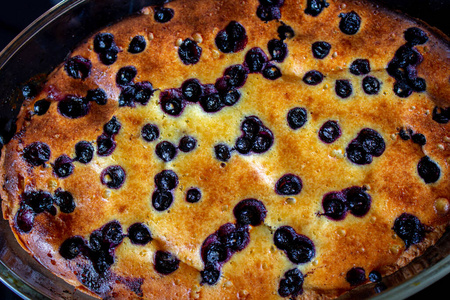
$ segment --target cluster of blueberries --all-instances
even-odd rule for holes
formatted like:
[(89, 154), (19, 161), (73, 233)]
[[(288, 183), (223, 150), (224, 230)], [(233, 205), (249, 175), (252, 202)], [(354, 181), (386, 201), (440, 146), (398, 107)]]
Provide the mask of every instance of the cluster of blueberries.
[[(179, 150), (185, 153), (191, 152), (197, 145), (197, 141), (194, 137), (190, 136), (183, 136), (179, 142), (178, 147), (172, 143), (168, 141), (163, 141), (157, 144), (155, 148), (155, 152), (158, 157), (165, 162), (168, 162), (174, 159), (177, 155)], [(143, 136), (144, 138), (144, 133)]]
[(364, 187), (353, 186), (340, 191), (336, 191), (328, 193), (324, 196), (322, 201), (322, 205), (324, 212), (320, 215), (324, 215), (333, 220), (343, 220), (348, 212), (349, 212), (355, 216), (360, 217), (365, 216), (370, 209), (371, 205), (371, 197), (366, 191)]

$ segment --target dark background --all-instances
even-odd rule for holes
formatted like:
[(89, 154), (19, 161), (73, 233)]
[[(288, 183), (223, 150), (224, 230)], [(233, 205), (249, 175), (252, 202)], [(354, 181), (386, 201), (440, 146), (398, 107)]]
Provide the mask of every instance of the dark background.
[[(54, 5), (60, 0), (14, 0), (12, 1), (2, 1), (2, 6), (0, 10), (0, 49), (4, 48), (17, 34), (34, 20)], [(378, 1), (388, 3), (396, 2), (406, 8), (408, 13), (413, 16), (419, 16), (430, 24), (441, 29), (450, 35), (450, 0), (399, 0), (395, 1), (385, 0)], [(409, 300), (416, 300), (428, 298), (431, 299), (442, 299), (448, 297), (448, 292), (450, 285), (450, 274), (426, 289), (409, 298)], [(6, 287), (0, 283), (0, 299), (7, 300), (19, 300), (21, 299), (12, 292)]]

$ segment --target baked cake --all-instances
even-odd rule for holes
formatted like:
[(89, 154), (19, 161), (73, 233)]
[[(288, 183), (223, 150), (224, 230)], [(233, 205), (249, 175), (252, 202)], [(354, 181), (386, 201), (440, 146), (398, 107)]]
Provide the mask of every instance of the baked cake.
[(317, 0), (177, 0), (161, 6), (144, 8), (141, 13), (93, 34), (74, 50), (68, 59), (49, 75), (41, 90), (25, 102), (18, 116), (16, 136), (4, 147), (1, 159), (3, 213), (22, 247), (53, 273), (89, 294), (102, 298), (188, 299), (276, 299), (285, 297), (301, 299), (334, 298), (364, 283), (377, 282), (376, 290), (383, 290), (382, 279), (420, 255), (440, 238), (450, 221), (450, 123), (450, 63), (448, 39), (423, 24), (365, 1)]

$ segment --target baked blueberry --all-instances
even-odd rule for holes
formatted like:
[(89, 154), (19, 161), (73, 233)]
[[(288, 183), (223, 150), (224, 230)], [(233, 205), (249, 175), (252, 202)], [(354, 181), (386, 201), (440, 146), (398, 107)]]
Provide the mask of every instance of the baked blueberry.
[(253, 141), (256, 137), (256, 136), (260, 131), (260, 130), (263, 126), (263, 124), (259, 118), (255, 116), (250, 116), (245, 118), (241, 124), (241, 130), (244, 134), (244, 136), (252, 140)]
[(207, 93), (205, 93), (205, 95), (200, 98), (200, 105), (205, 112), (209, 112), (212, 113), (220, 111), (224, 106), (225, 105), (222, 100), (222, 98), (215, 88), (210, 87), (212, 88), (209, 88)]
[(294, 130), (298, 129), (304, 126), (304, 125), (307, 121), (307, 112), (305, 108), (300, 107), (296, 107), (289, 110), (289, 111), (287, 115), (287, 122), (290, 128)]
[(280, 20), (281, 16), (280, 8), (276, 6), (271, 6), (259, 5), (256, 12), (256, 15), (263, 21)]
[(110, 121), (107, 122), (103, 127), (104, 133), (111, 136), (118, 134), (121, 128), (121, 123), (117, 120), (116, 116), (113, 116)]
[(316, 85), (322, 82), (324, 77), (322, 73), (316, 70), (311, 70), (306, 73), (303, 78), (303, 82), (309, 85)]
[(202, 48), (196, 44), (198, 43), (189, 38), (186, 38), (181, 44), (178, 49), (178, 53), (181, 60), (185, 65), (195, 64), (199, 62), (202, 52)]
[(22, 194), (21, 197), (22, 199), (28, 206), (32, 208), (35, 213), (41, 213), (45, 211), (50, 211), (53, 205), (54, 201), (54, 200), (50, 193), (40, 190), (38, 191), (28, 191)]
[(66, 213), (71, 213), (75, 210), (76, 206), (76, 204), (72, 195), (70, 192), (62, 190), (63, 189), (59, 188), (55, 191), (54, 199), (55, 203), (59, 206), (61, 212)]
[(113, 48), (105, 50), (105, 51), (100, 53), (99, 56), (101, 62), (106, 65), (110, 65), (116, 62), (118, 57), (118, 53), (119, 51), (116, 45)]
[(72, 174), (74, 169), (73, 162), (72, 164), (72, 159), (68, 156), (64, 154), (63, 154), (56, 159), (53, 165), (53, 170), (56, 175), (57, 176), (61, 178), (65, 178)]
[(279, 62), (283, 62), (287, 55), (288, 51), (286, 43), (285, 43), (281, 40), (275, 39), (271, 39), (268, 43), (267, 47), (272, 60)]
[(174, 14), (174, 10), (170, 8), (164, 7), (154, 7), (154, 18), (156, 22), (161, 23), (165, 23), (169, 21), (173, 18)]
[(161, 109), (166, 113), (173, 116), (177, 116), (181, 114), (185, 106), (182, 95), (181, 91), (178, 89), (169, 89), (162, 91), (160, 94), (160, 101)]
[(119, 69), (119, 70), (116, 75), (116, 82), (119, 86), (123, 86), (130, 85), (136, 76), (137, 74), (137, 69), (133, 66), (126, 66)]
[(297, 234), (289, 248), (287, 249), (286, 253), (290, 261), (296, 264), (301, 264), (305, 263), (310, 262), (315, 255), (315, 248), (313, 242), (308, 238), (306, 236)]
[(109, 166), (102, 171), (101, 176), (101, 182), (109, 188), (112, 189), (119, 189), (123, 184), (125, 182), (126, 176), (125, 170), (120, 166), (118, 165), (112, 165), (114, 166)]
[(436, 182), (440, 177), (440, 168), (438, 164), (432, 160), (427, 156), (423, 156), (420, 160), (417, 166), (417, 170), (419, 175), (424, 181), (427, 184)]
[(33, 227), (34, 219), (36, 215), (34, 211), (30, 206), (22, 203), (16, 214), (15, 219), (16, 226), (19, 230), (20, 232), (27, 233), (31, 231)]
[(131, 243), (139, 245), (144, 245), (148, 243), (152, 240), (151, 232), (150, 231), (146, 225), (142, 223), (133, 223), (128, 229), (128, 238), (130, 239)]
[(124, 235), (122, 231), (122, 227), (120, 223), (117, 221), (112, 221), (108, 223), (102, 228), (103, 243), (109, 247), (107, 248), (112, 248), (117, 246), (123, 241)]
[(173, 196), (171, 192), (166, 190), (160, 190), (158, 189), (153, 192), (152, 197), (152, 205), (156, 211), (164, 211), (166, 210), (170, 207), (173, 202)]
[(251, 198), (240, 201), (233, 210), (234, 215), (238, 224), (241, 225), (248, 225), (257, 226), (261, 224), (264, 220), (266, 216), (267, 211), (264, 205), (260, 200)]
[(319, 130), (318, 135), (321, 141), (322, 141), (329, 144), (335, 142), (341, 135), (341, 131), (340, 126), (339, 126), (337, 121), (326, 121)]
[(324, 9), (329, 6), (329, 2), (328, 4), (326, 0), (308, 0), (307, 2), (307, 6), (305, 10), (305, 13), (314, 17), (318, 16), (323, 10)]
[(109, 270), (111, 266), (114, 262), (114, 258), (109, 252), (105, 251), (101, 251), (92, 256), (91, 257), (92, 262), (97, 273), (104, 275)]
[(231, 157), (231, 152), (229, 147), (225, 144), (219, 144), (214, 147), (215, 157), (219, 160), (224, 162), (228, 161)]
[(58, 102), (58, 111), (65, 117), (73, 119), (82, 117), (88, 114), (90, 107), (89, 101), (85, 98), (80, 97), (73, 95), (67, 95), (64, 99)]
[(284, 277), (280, 280), (280, 282), (278, 290), (278, 294), (282, 297), (286, 297), (290, 296), (295, 297), (303, 292), (303, 287), (302, 289), (303, 282), (304, 280), (303, 275), (297, 268), (293, 268), (284, 273)]
[(356, 142), (352, 142), (347, 146), (346, 151), (346, 155), (349, 160), (354, 163), (360, 165), (370, 164), (372, 162), (373, 158), (371, 154), (366, 152), (360, 144)]
[(155, 270), (160, 273), (166, 275), (170, 274), (176, 271), (179, 267), (179, 261), (176, 257), (176, 256), (169, 252), (163, 251), (159, 251), (158, 249), (155, 254)]
[(409, 81), (409, 83), (412, 89), (416, 92), (422, 92), (426, 91), (427, 86), (424, 78), (417, 77)]
[(191, 136), (185, 136), (181, 138), (179, 144), (178, 149), (183, 152), (189, 152), (195, 149), (197, 142), (195, 138)]
[(247, 78), (248, 71), (243, 65), (237, 64), (229, 67), (225, 69), (224, 73), (224, 77), (226, 81), (227, 85), (229, 89), (242, 87), (245, 83)]
[(130, 43), (128, 48), (128, 52), (134, 54), (140, 53), (144, 51), (146, 47), (146, 42), (145, 38), (141, 35), (134, 36)]
[(245, 65), (248, 69), (250, 73), (254, 73), (261, 72), (264, 68), (266, 66), (267, 60), (268, 60), (266, 55), (262, 49), (257, 47), (250, 49), (247, 53), (245, 57)]
[(287, 250), (291, 248), (295, 239), (297, 236), (297, 234), (293, 228), (289, 226), (282, 226), (277, 229), (274, 234), (274, 243), (276, 247), (282, 250)]
[(366, 280), (365, 270), (363, 268), (359, 267), (354, 267), (348, 271), (346, 275), (346, 281), (352, 286), (356, 286), (365, 282)]
[(445, 124), (449, 122), (450, 120), (450, 107), (444, 108), (440, 108), (442, 107), (435, 106), (432, 113), (432, 119), (437, 122), (441, 124)]
[(336, 93), (339, 97), (344, 99), (349, 97), (352, 93), (353, 87), (352, 89), (352, 85), (349, 80), (336, 80), (335, 87), (335, 91)]
[(400, 46), (396, 51), (394, 57), (393, 63), (399, 67), (401, 68), (405, 68), (409, 66), (414, 66), (418, 64), (423, 60), (423, 56), (419, 53), (417, 49), (414, 48), (407, 44)]
[(361, 18), (356, 12), (352, 11), (348, 13), (342, 13), (338, 16), (341, 18), (339, 25), (339, 28), (343, 33), (348, 35), (352, 35), (356, 34), (359, 30), (361, 25)]
[(329, 43), (322, 41), (317, 41), (312, 44), (312, 51), (314, 58), (319, 59), (324, 59), (329, 53), (331, 49), (331, 45)]
[(275, 187), (275, 192), (280, 195), (296, 195), (300, 193), (302, 189), (302, 182), (299, 176), (292, 174), (285, 174), (276, 182)]
[(412, 245), (419, 243), (424, 239), (425, 235), (425, 230), (424, 226), (416, 216), (407, 213), (403, 213), (398, 217), (397, 217), (394, 223), (393, 229), (396, 234), (403, 240), (405, 244), (405, 248), (408, 249)]
[(324, 215), (331, 219), (336, 221), (344, 219), (347, 213), (348, 206), (347, 205), (346, 200), (343, 194), (339, 192), (331, 192), (326, 194), (323, 198), (322, 202), (322, 206), (324, 211), (323, 215)]
[(239, 152), (241, 154), (247, 154), (251, 151), (253, 144), (252, 140), (244, 136), (239, 136), (241, 137), (238, 137), (235, 143), (235, 150)]
[(85, 246), (85, 242), (83, 238), (79, 236), (75, 236), (67, 239), (62, 243), (59, 249), (59, 253), (63, 258), (68, 260), (73, 259), (79, 255), (82, 251), (83, 247)]
[(255, 153), (262, 153), (268, 151), (271, 147), (273, 145), (274, 141), (273, 133), (267, 128), (266, 127), (262, 127), (256, 135), (254, 139), (253, 140), (252, 151)]
[(106, 156), (110, 155), (114, 151), (116, 147), (116, 143), (113, 139), (113, 137), (107, 134), (104, 133), (99, 136), (98, 137), (96, 142), (97, 144), (97, 155), (102, 156)]
[(110, 49), (115, 45), (114, 40), (114, 36), (110, 33), (98, 33), (94, 38), (94, 51), (97, 53), (102, 53)]
[(413, 134), (412, 130), (410, 129), (401, 128), (399, 132), (399, 136), (402, 140), (406, 141), (410, 139), (411, 139), (411, 135)]
[(428, 41), (428, 37), (426, 33), (421, 29), (416, 27), (409, 27), (404, 33), (404, 37), (408, 44), (412, 46), (420, 45), (424, 44)]
[(186, 196), (186, 201), (190, 203), (196, 203), (200, 201), (202, 196), (200, 190), (197, 188), (191, 188), (187, 191)]
[(369, 73), (370, 73), (371, 69), (369, 60), (367, 59), (355, 59), (351, 64), (349, 69), (350, 73), (354, 74), (355, 75), (365, 75)]
[(267, 79), (274, 80), (275, 80), (281, 77), (282, 75), (280, 69), (276, 66), (270, 63), (268, 63), (265, 67), (262, 72), (263, 77)]
[(364, 188), (359, 187), (355, 186), (356, 187), (351, 187), (345, 190), (344, 191), (346, 200), (347, 198), (346, 204), (350, 213), (357, 217), (361, 217), (367, 214), (370, 209), (371, 205), (371, 196), (366, 192)]
[(29, 99), (33, 98), (37, 95), (38, 91), (38, 86), (37, 86), (33, 83), (26, 83), (21, 89), (22, 94), (25, 99)]
[(159, 138), (160, 133), (158, 128), (156, 125), (147, 123), (143, 126), (141, 130), (141, 135), (144, 140), (148, 142), (151, 142)]
[(158, 189), (165, 190), (172, 190), (177, 187), (178, 183), (178, 177), (176, 173), (174, 171), (170, 170), (164, 170), (157, 174), (156, 174), (154, 179), (155, 185)]
[(42, 142), (33, 142), (25, 148), (22, 155), (24, 160), (28, 163), (33, 166), (38, 166), (43, 165), (50, 159), (51, 151), (48, 145)]
[(374, 270), (370, 272), (368, 278), (371, 282), (375, 282), (376, 283), (381, 282), (382, 278), (382, 276), (379, 271)]
[(47, 99), (42, 99), (37, 101), (36, 101), (34, 105), (34, 112), (35, 114), (41, 116), (39, 115), (44, 115), (48, 110), (50, 106), (51, 102), (46, 100)]
[(194, 102), (198, 102), (203, 92), (203, 87), (199, 80), (192, 78), (193, 79), (189, 79), (184, 82), (183, 83), (181, 87), (182, 95), (187, 101)]
[(232, 251), (240, 251), (244, 249), (248, 244), (250, 240), (249, 231), (249, 226), (236, 226), (230, 223), (226, 224), (222, 225), (219, 229), (217, 233), (219, 241), (221, 242), (223, 246)]
[(365, 93), (369, 95), (373, 95), (378, 94), (378, 93), (380, 89), (380, 85), (381, 85), (380, 81), (376, 78), (372, 76), (368, 75), (369, 76), (364, 77), (362, 81), (362, 86)]
[(227, 248), (222, 244), (218, 242), (210, 242), (212, 243), (207, 243), (202, 246), (201, 255), (202, 253), (202, 260), (204, 261), (205, 265), (217, 265), (217, 263), (222, 263), (228, 260), (229, 256), (227, 250)]
[(241, 96), (241, 93), (236, 89), (232, 89), (221, 95), (221, 101), (224, 105), (228, 106), (232, 106), (238, 102)]
[(215, 39), (215, 43), (219, 50), (224, 53), (233, 53), (238, 52), (244, 49), (247, 43), (248, 38), (246, 32), (245, 28), (239, 23), (235, 21), (231, 21), (223, 30), (219, 31)]
[(155, 152), (158, 157), (165, 162), (168, 162), (174, 159), (177, 154), (177, 148), (171, 142), (167, 141), (162, 141), (156, 145)]
[(106, 93), (103, 89), (99, 88), (94, 89), (88, 90), (86, 97), (87, 101), (93, 101), (97, 103), (99, 105), (105, 105), (107, 102), (107, 97)]
[(213, 285), (219, 281), (220, 277), (220, 270), (213, 266), (209, 265), (205, 267), (205, 269), (200, 272), (201, 278), (202, 278), (202, 282), (200, 283), (204, 284)]
[(427, 141), (425, 136), (423, 134), (419, 133), (414, 133), (411, 137), (412, 141), (417, 144), (421, 146), (423, 146), (425, 145)]
[(374, 156), (378, 156), (382, 155), (385, 149), (385, 143), (383, 137), (376, 131), (372, 129), (368, 128), (363, 128), (358, 135), (356, 140), (360, 143), (365, 151), (370, 154)]
[(146, 105), (150, 99), (154, 92), (153, 87), (151, 83), (147, 81), (142, 81), (144, 82), (139, 82), (133, 85), (135, 90), (134, 93), (134, 101), (139, 103), (142, 105)]
[(91, 69), (92, 65), (91, 61), (81, 56), (77, 55), (68, 59), (64, 66), (65, 70), (69, 76), (75, 79), (83, 79), (87, 78), (90, 74)]
[(85, 164), (89, 163), (92, 159), (94, 154), (94, 149), (93, 145), (89, 142), (85, 141), (79, 141), (75, 146), (75, 156), (74, 161), (77, 161), (81, 163)]

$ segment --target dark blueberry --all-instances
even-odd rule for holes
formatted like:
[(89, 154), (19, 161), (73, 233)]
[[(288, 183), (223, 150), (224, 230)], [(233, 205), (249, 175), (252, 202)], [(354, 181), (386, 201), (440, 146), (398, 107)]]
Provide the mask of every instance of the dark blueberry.
[(282, 75), (280, 69), (276, 66), (272, 64), (267, 64), (265, 68), (263, 69), (262, 74), (264, 78), (272, 80), (275, 80), (281, 77)]
[(90, 143), (86, 141), (79, 141), (75, 146), (75, 156), (74, 161), (77, 161), (81, 163), (85, 164), (89, 163), (92, 159), (94, 154), (94, 148), (91, 143)]
[(404, 68), (411, 65), (416, 65), (421, 62), (423, 58), (421, 54), (414, 48), (413, 48), (409, 45), (402, 45), (397, 50), (395, 54), (395, 59), (394, 59), (399, 68)]
[(198, 102), (203, 92), (203, 87), (201, 83), (196, 79), (189, 79), (184, 82), (183, 83), (181, 87), (183, 97), (188, 101), (193, 102)]
[(364, 150), (362, 146), (359, 143), (355, 142), (351, 142), (346, 149), (346, 154), (348, 159), (352, 162), (356, 164), (361, 165), (369, 164), (372, 162), (373, 158), (371, 154)]
[(264, 220), (266, 216), (267, 212), (266, 208), (262, 202), (256, 199), (249, 198), (241, 201), (237, 204), (233, 210), (234, 215), (238, 224), (243, 225), (248, 225), (257, 226), (261, 224)]
[(186, 153), (191, 151), (196, 148), (197, 143), (196, 139), (194, 137), (190, 136), (185, 136), (180, 139), (179, 146), (178, 145), (179, 150)]
[(131, 86), (126, 86), (122, 89), (118, 99), (119, 107), (123, 107), (126, 106), (131, 107), (135, 107), (135, 103), (136, 89), (134, 85), (129, 85)]
[(437, 106), (434, 107), (432, 114), (432, 119), (437, 122), (441, 124), (445, 124), (449, 122), (450, 120), (450, 107), (446, 108), (442, 108)]
[(158, 250), (155, 254), (155, 270), (159, 273), (166, 275), (170, 274), (176, 271), (179, 267), (179, 262), (180, 262), (175, 255), (171, 254), (170, 252), (160, 251)]
[(202, 107), (205, 112), (217, 112), (221, 110), (224, 106), (224, 104), (221, 97), (220, 97), (219, 93), (213, 93), (209, 94), (209, 93), (200, 98), (200, 106)]
[(226, 92), (225, 94), (221, 95), (222, 100), (221, 100), (224, 105), (228, 106), (232, 106), (238, 102), (241, 96), (241, 94), (238, 89), (234, 89)]
[(196, 42), (190, 38), (186, 38), (179, 47), (178, 52), (180, 58), (182, 62), (186, 65), (195, 64), (199, 62), (201, 54), (202, 54), (202, 48), (198, 46)]
[(346, 279), (348, 283), (350, 283), (351, 286), (355, 286), (364, 283), (366, 280), (365, 270), (363, 268), (359, 267), (354, 267), (348, 271), (346, 275)]
[(124, 235), (122, 231), (122, 227), (118, 221), (111, 221), (103, 227), (102, 232), (103, 236), (103, 240), (105, 244), (109, 245), (110, 248), (119, 245), (122, 241), (124, 237)]
[(173, 190), (178, 184), (178, 177), (174, 171), (170, 170), (164, 170), (159, 173), (155, 175), (154, 181), (156, 186), (157, 187), (162, 190)]
[(101, 231), (100, 230), (96, 230), (91, 233), (89, 239), (89, 248), (94, 252), (98, 252), (102, 250), (103, 240), (103, 235)]
[(139, 103), (142, 105), (146, 105), (150, 99), (154, 92), (153, 87), (151, 83), (147, 81), (143, 81), (145, 82), (139, 82), (134, 85), (135, 90), (134, 93), (134, 101)]
[(197, 188), (192, 188), (188, 190), (186, 194), (186, 201), (190, 203), (196, 203), (200, 201), (202, 196), (200, 190)]
[(293, 241), (293, 242), (286, 252), (288, 257), (290, 261), (297, 264), (301, 264), (305, 263), (310, 262), (315, 255), (315, 248), (313, 243), (310, 239), (303, 235), (297, 235)]
[(360, 143), (363, 149), (368, 153), (372, 155), (377, 157), (383, 154), (383, 153), (385, 149), (385, 143), (383, 137), (376, 131), (372, 129), (368, 128), (363, 128), (358, 135), (356, 140)]
[(324, 59), (329, 53), (331, 49), (331, 45), (329, 43), (322, 41), (317, 41), (312, 44), (312, 50), (313, 56), (317, 59)]
[(381, 282), (382, 278), (382, 274), (381, 276), (380, 272), (374, 270), (369, 273), (368, 279), (372, 282), (378, 283)]
[(348, 98), (352, 93), (352, 85), (349, 80), (336, 80), (335, 89), (336, 94), (340, 97), (343, 98)]
[(405, 69), (400, 67), (396, 58), (395, 58), (388, 64), (387, 69), (388, 74), (398, 80), (406, 80), (408, 76), (406, 71)]
[(285, 297), (292, 296), (294, 297), (302, 293), (303, 289), (302, 287), (304, 278), (302, 273), (296, 268), (294, 268), (284, 273), (284, 277), (280, 280), (279, 288), (278, 289), (278, 293), (281, 297)]
[(128, 237), (133, 244), (144, 245), (148, 243), (152, 240), (152, 237), (150, 231), (146, 225), (142, 223), (133, 223), (128, 229)]
[(51, 153), (49, 146), (44, 143), (40, 142), (34, 142), (24, 148), (23, 154), (22, 154), (25, 161), (33, 166), (39, 166), (44, 164), (49, 160)]
[(402, 140), (406, 141), (410, 139), (411, 139), (412, 130), (410, 129), (401, 128), (399, 132), (399, 135)]
[(111, 154), (115, 149), (116, 148), (116, 144), (112, 137), (109, 135), (103, 133), (103, 134), (98, 137), (97, 140), (97, 155), (102, 156), (107, 156)]
[(275, 39), (273, 39), (268, 42), (268, 50), (272, 60), (282, 63), (286, 57), (288, 52), (287, 45), (281, 40)]
[(256, 153), (262, 153), (268, 151), (273, 144), (274, 142), (274, 138), (272, 133), (269, 129), (265, 128), (261, 128), (259, 132), (257, 134), (253, 141), (252, 151)]
[(95, 36), (94, 41), (94, 51), (97, 53), (102, 53), (110, 49), (115, 45), (114, 40), (114, 36), (110, 33), (100, 33)]
[(321, 141), (325, 143), (332, 143), (338, 139), (341, 135), (341, 132), (340, 127), (337, 122), (338, 121), (326, 121), (319, 130), (318, 135)]
[(346, 200), (343, 195), (339, 192), (330, 192), (324, 196), (322, 201), (322, 205), (324, 212), (323, 214), (327, 216), (329, 218), (336, 221), (344, 219), (347, 213), (347, 209)]
[(316, 85), (322, 82), (324, 77), (322, 73), (318, 71), (314, 70), (311, 70), (306, 73), (303, 78), (303, 82), (309, 85)]
[(88, 91), (86, 97), (87, 101), (94, 101), (99, 105), (105, 105), (107, 102), (107, 97), (106, 93), (103, 89), (99, 88), (95, 89), (93, 89)]
[(84, 239), (83, 238), (78, 236), (74, 236), (67, 239), (62, 243), (59, 249), (59, 252), (62, 257), (68, 260), (73, 259), (79, 255), (81, 253), (82, 249), (85, 245)]
[(118, 134), (121, 128), (121, 124), (117, 119), (115, 116), (113, 116), (110, 121), (107, 122), (103, 127), (104, 133), (111, 136), (114, 135)]
[(172, 160), (176, 157), (177, 153), (177, 148), (170, 142), (166, 141), (162, 141), (156, 145), (155, 152), (158, 157), (165, 162), (168, 162)]
[(135, 67), (133, 66), (125, 66), (118, 70), (116, 77), (116, 82), (119, 86), (123, 86), (130, 85), (137, 74), (137, 71)]
[(417, 92), (422, 92), (426, 91), (426, 83), (425, 79), (418, 77), (410, 81), (409, 82), (412, 89)]
[(200, 272), (202, 278), (202, 282), (200, 283), (204, 284), (213, 285), (219, 281), (220, 277), (220, 270), (217, 269), (213, 266), (206, 266), (206, 268)]
[(248, 226), (238, 226), (238, 227), (230, 223), (228, 223), (221, 226), (218, 231), (218, 236), (220, 241), (225, 247), (234, 251), (240, 251), (244, 249), (248, 244), (250, 240)]
[(106, 273), (114, 262), (114, 257), (109, 253), (105, 251), (101, 251), (103, 252), (96, 253), (96, 255), (91, 258), (91, 259), (93, 263), (94, 267), (98, 273), (102, 274)]
[(37, 88), (34, 84), (30, 83), (31, 84), (26, 84), (22, 87), (21, 92), (22, 90), (22, 94), (25, 99), (30, 99), (36, 96), (37, 94)]
[(45, 210), (49, 211), (53, 205), (54, 200), (51, 195), (50, 193), (40, 190), (38, 191), (32, 191), (23, 193), (21, 196), (25, 203), (31, 207), (35, 213), (41, 213), (45, 211)]
[(256, 47), (251, 49), (247, 52), (247, 53), (245, 57), (245, 64), (249, 70), (250, 74), (251, 73), (261, 72), (264, 68), (267, 62), (267, 57), (266, 55), (261, 48)]
[(224, 162), (228, 161), (231, 157), (231, 155), (230, 148), (225, 144), (219, 144), (214, 147), (215, 157), (219, 160)]
[(227, 87), (229, 89), (242, 87), (245, 83), (247, 78), (248, 71), (247, 70), (243, 65), (237, 64), (238, 65), (233, 65), (227, 68), (224, 72), (224, 77), (226, 81)]
[(214, 265), (217, 263), (226, 261), (228, 259), (228, 255), (226, 247), (220, 243), (216, 242), (213, 242), (206, 245), (207, 246), (202, 246), (202, 260), (204, 261), (205, 265)]
[(180, 115), (184, 108), (185, 104), (183, 100), (182, 93), (178, 90), (180, 89), (168, 89), (161, 92), (160, 97), (160, 104), (163, 111), (168, 114), (173, 116), (177, 116)]
[(359, 30), (361, 25), (361, 18), (356, 12), (352, 11), (348, 13), (342, 13), (338, 16), (341, 18), (339, 25), (339, 28), (343, 33), (348, 35), (352, 35), (356, 34)]
[(349, 69), (350, 73), (354, 74), (355, 75), (365, 75), (369, 73), (370, 73), (371, 69), (369, 60), (367, 59), (355, 59), (351, 64)]
[(102, 63), (106, 65), (110, 65), (117, 61), (117, 56), (119, 51), (115, 45), (113, 48), (106, 50), (106, 51), (99, 54), (99, 57)]
[(240, 136), (242, 137), (238, 137), (236, 141), (235, 146), (236, 151), (237, 151), (242, 154), (248, 154), (251, 150), (253, 145), (252, 140), (244, 136)]
[(144, 37), (140, 35), (136, 36), (131, 40), (131, 41), (128, 48), (128, 52), (134, 54), (140, 53), (145, 50), (146, 46), (146, 41)]
[(66, 117), (73, 119), (77, 118), (82, 117), (88, 114), (90, 108), (90, 104), (88, 100), (84, 98), (73, 95), (67, 95), (63, 100), (58, 103), (58, 109), (61, 114)]
[(244, 134), (244, 136), (252, 140), (253, 141), (256, 137), (256, 135), (260, 132), (260, 128), (264, 127), (263, 126), (263, 125), (259, 118), (255, 116), (249, 116), (251, 117), (246, 117), (242, 123), (241, 124), (241, 130)]
[(403, 213), (395, 220), (393, 228), (394, 232), (404, 241), (406, 249), (407, 249), (412, 245), (419, 243), (424, 239), (425, 235), (425, 229), (423, 225), (417, 217), (413, 215), (407, 213)]
[(108, 167), (102, 171), (101, 176), (101, 182), (109, 188), (113, 189), (117, 189), (121, 187), (125, 181), (126, 175), (125, 171), (122, 167), (117, 165), (113, 165)]
[(64, 68), (68, 75), (73, 78), (78, 79), (84, 79), (88, 77), (90, 73), (92, 66), (92, 65), (91, 61), (83, 57), (78, 55), (71, 58), (66, 62)]
[(411, 136), (413, 142), (421, 146), (423, 146), (425, 145), (427, 141), (425, 136), (424, 135), (419, 133), (416, 133)]
[(424, 181), (426, 183), (433, 183), (437, 181), (439, 179), (440, 175), (440, 168), (438, 164), (432, 160), (427, 156), (423, 156), (420, 160), (417, 166), (417, 170), (419, 175)]
[(285, 174), (276, 182), (275, 187), (275, 192), (280, 195), (296, 195), (300, 193), (302, 189), (302, 181), (299, 176), (292, 174)]
[(280, 8), (276, 6), (271, 6), (259, 5), (256, 12), (256, 15), (263, 21), (280, 20), (281, 16)]
[(295, 35), (295, 33), (291, 26), (285, 25), (287, 24), (281, 23), (283, 24), (279, 26), (277, 30), (278, 35), (281, 40), (284, 40), (288, 38), (293, 38)]
[(51, 102), (44, 99), (43, 99), (35, 102), (34, 107), (34, 113), (37, 115), (41, 115), (45, 114), (48, 110), (50, 106)]
[(287, 115), (287, 121), (290, 128), (294, 130), (299, 129), (299, 128), (303, 127), (307, 120), (307, 112), (305, 108), (300, 107), (296, 107), (289, 110), (289, 111)]
[(277, 229), (274, 234), (274, 243), (276, 247), (282, 250), (287, 250), (291, 248), (295, 239), (297, 236), (297, 234), (293, 228), (289, 226), (282, 226)]
[(74, 167), (71, 158), (64, 154), (57, 158), (53, 165), (53, 168), (54, 172), (58, 177), (63, 178), (67, 177), (73, 173)]
[(371, 205), (371, 197), (363, 188), (359, 187), (352, 187), (345, 190), (345, 194), (347, 201), (347, 205), (350, 213), (357, 217), (361, 217), (367, 214), (370, 209)]
[(378, 94), (380, 87), (381, 84), (379, 80), (376, 78), (372, 76), (366, 76), (362, 81), (362, 85), (363, 89), (366, 94), (371, 95)]
[(317, 16), (322, 12), (324, 8), (328, 7), (329, 5), (326, 0), (308, 0), (307, 2), (307, 6), (305, 10), (305, 13), (312, 16), (316, 17)]
[(224, 53), (233, 53), (238, 52), (244, 49), (247, 43), (248, 38), (246, 32), (245, 28), (239, 23), (235, 21), (231, 21), (223, 30), (219, 31), (215, 39), (215, 43), (219, 50)]
[(55, 192), (54, 198), (55, 202), (59, 207), (61, 212), (66, 213), (71, 213), (75, 210), (76, 206), (76, 204), (73, 197), (71, 193), (67, 191), (63, 191), (60, 187)]
[(152, 124), (146, 124), (142, 127), (141, 131), (141, 135), (144, 140), (148, 142), (151, 142), (159, 138), (159, 130), (157, 126)]
[(426, 33), (423, 30), (416, 27), (412, 27), (407, 29), (404, 33), (404, 37), (407, 42), (412, 46), (420, 45), (425, 43), (428, 41), (428, 37)]
[(166, 190), (162, 190), (156, 189), (152, 195), (152, 205), (156, 211), (164, 211), (168, 209), (171, 205), (173, 202), (173, 196), (171, 192)]
[(170, 8), (164, 7), (155, 7), (154, 10), (154, 18), (156, 22), (161, 23), (165, 23), (171, 20), (174, 16), (174, 10)]
[(29, 206), (25, 204), (22, 204), (16, 214), (15, 221), (17, 227), (21, 232), (26, 233), (30, 232), (33, 227), (34, 219), (36, 215), (36, 214), (33, 209)]

